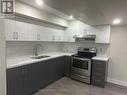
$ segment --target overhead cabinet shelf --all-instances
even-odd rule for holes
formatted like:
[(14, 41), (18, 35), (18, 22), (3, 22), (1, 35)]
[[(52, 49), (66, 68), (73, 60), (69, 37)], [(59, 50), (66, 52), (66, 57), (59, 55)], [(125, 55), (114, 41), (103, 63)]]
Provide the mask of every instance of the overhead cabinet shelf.
[[(43, 41), (60, 42), (76, 42), (77, 40), (75, 38), (76, 35), (94, 35), (94, 40), (88, 42), (103, 43), (110, 43), (110, 26), (107, 25), (103, 26), (96, 26), (92, 27), (85, 24), (81, 22), (77, 21), (71, 22), (69, 27), (64, 30), (63, 29), (59, 29), (48, 27), (38, 25), (24, 22), (15, 20), (5, 19), (5, 26), (6, 40), (9, 41)], [(89, 40), (87, 40), (82, 41), (85, 42)], [(89, 39), (89, 36), (88, 37)]]
[[(90, 41), (88, 42), (103, 43), (107, 43), (105, 44), (110, 43), (110, 26), (108, 25), (104, 25), (94, 26), (90, 26), (86, 24), (79, 21), (73, 21), (69, 24), (71, 25), (67, 28), (66, 27), (65, 34), (65, 41), (70, 42), (75, 42), (75, 36), (77, 35), (81, 36), (88, 35), (96, 35), (96, 37), (94, 41)], [(82, 43), (83, 42), (87, 42), (87, 41), (83, 39)]]
[(7, 19), (5, 21), (5, 26), (6, 40), (9, 41), (63, 41), (64, 39), (63, 34), (64, 36), (64, 31), (62, 30), (51, 28), (38, 25), (32, 24), (27, 23), (13, 20)]

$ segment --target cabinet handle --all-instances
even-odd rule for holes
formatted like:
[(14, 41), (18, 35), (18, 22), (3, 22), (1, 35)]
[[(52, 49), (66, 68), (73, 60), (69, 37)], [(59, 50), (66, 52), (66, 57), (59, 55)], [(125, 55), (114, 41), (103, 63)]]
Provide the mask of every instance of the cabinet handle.
[(52, 41), (55, 41), (55, 36), (52, 36)]
[(101, 80), (97, 79), (94, 80), (97, 82), (101, 82)]
[(59, 41), (63, 40), (61, 38), (61, 36), (59, 36), (58, 41)]
[(40, 39), (40, 33), (39, 35), (39, 41)]
[(104, 69), (102, 68), (97, 68), (97, 70), (102, 71)]
[(38, 33), (37, 36), (37, 40), (39, 40), (38, 37)]
[(37, 34), (37, 40), (40, 40), (40, 34)]
[(18, 40), (18, 32), (16, 32), (16, 40)]
[(17, 39), (16, 38), (15, 32), (13, 32), (13, 40)]
[(100, 73), (95, 73), (96, 76), (102, 76), (102, 74)]
[(22, 73), (26, 73), (27, 71), (28, 70), (24, 67), (22, 67)]

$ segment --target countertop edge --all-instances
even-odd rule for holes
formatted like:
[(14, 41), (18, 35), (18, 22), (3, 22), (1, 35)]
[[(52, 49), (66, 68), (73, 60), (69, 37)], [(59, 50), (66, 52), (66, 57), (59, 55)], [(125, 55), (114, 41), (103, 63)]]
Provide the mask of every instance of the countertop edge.
[(29, 61), (28, 60), (25, 62), (21, 62), (9, 65), (7, 63), (6, 69), (10, 69), (18, 67), (27, 65), (32, 64), (39, 62), (40, 62), (52, 59), (60, 57), (64, 56), (62, 57), (66, 56), (70, 56), (74, 54), (69, 53), (71, 54), (62, 54), (54, 56), (53, 56), (47, 58), (41, 59), (37, 59)]
[(109, 61), (110, 57), (106, 57), (96, 56), (97, 57), (93, 57), (92, 60), (96, 60), (105, 61)]

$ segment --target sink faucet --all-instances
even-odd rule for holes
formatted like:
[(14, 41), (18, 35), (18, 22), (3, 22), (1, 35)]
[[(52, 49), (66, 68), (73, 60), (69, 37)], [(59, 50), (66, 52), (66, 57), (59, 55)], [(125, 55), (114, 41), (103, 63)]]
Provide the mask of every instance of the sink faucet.
[(35, 45), (34, 50), (34, 56), (38, 56), (39, 54), (39, 49), (41, 45), (40, 44), (36, 44), (38, 45)]

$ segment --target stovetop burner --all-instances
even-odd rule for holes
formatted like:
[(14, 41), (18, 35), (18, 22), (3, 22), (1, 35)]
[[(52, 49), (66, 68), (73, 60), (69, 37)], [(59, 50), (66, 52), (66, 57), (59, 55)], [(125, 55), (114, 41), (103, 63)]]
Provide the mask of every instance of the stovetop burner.
[(96, 56), (97, 52), (98, 51), (94, 48), (84, 48), (80, 47), (79, 49), (78, 47), (78, 53), (72, 56), (75, 57), (82, 58), (86, 58), (91, 59)]
[(87, 59), (91, 59), (91, 57), (85, 56), (80, 56), (76, 54), (71, 56), (74, 57)]

